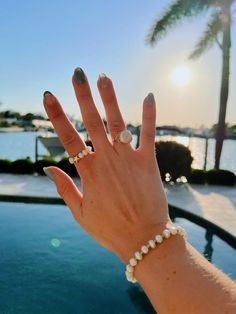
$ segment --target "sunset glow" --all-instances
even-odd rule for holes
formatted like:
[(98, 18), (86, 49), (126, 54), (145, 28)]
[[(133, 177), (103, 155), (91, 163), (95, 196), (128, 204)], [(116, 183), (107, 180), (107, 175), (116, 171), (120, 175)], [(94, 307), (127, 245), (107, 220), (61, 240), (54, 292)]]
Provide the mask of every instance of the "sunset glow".
[(192, 74), (189, 68), (188, 68), (184, 66), (174, 69), (174, 70), (171, 75), (172, 82), (177, 86), (182, 87), (188, 85), (191, 79)]

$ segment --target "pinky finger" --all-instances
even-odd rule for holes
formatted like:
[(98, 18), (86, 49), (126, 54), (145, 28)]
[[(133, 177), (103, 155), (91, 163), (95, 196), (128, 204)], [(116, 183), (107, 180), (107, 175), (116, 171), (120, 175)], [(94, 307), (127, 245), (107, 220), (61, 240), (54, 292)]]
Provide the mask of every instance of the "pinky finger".
[(153, 153), (155, 150), (155, 146), (156, 126), (156, 106), (154, 96), (152, 93), (149, 93), (147, 97), (144, 100), (143, 106), (142, 123), (140, 138), (140, 150), (141, 150), (145, 153)]

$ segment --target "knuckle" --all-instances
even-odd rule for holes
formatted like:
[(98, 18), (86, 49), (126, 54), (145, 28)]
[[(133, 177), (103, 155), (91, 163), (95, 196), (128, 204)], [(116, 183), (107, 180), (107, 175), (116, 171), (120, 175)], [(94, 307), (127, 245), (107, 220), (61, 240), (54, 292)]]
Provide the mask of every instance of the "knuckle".
[(154, 117), (153, 113), (149, 112), (145, 112), (143, 115), (144, 120), (148, 121), (146, 122), (153, 121), (155, 119), (155, 115)]
[(111, 130), (111, 132), (115, 133), (119, 132), (124, 129), (125, 126), (124, 125), (122, 121), (116, 120), (117, 121), (112, 121), (110, 126)]
[(50, 119), (51, 117), (51, 120), (55, 120), (60, 119), (63, 115), (64, 114), (61, 108), (59, 107), (56, 108), (56, 109), (52, 111), (51, 115)]
[(146, 131), (144, 134), (144, 138), (147, 143), (153, 143), (155, 139), (155, 135), (154, 132), (150, 131)]
[(86, 125), (86, 129), (87, 128), (91, 131), (97, 131), (99, 127), (101, 121), (96, 117), (89, 117), (91, 118), (87, 121)]
[(64, 199), (68, 193), (69, 191), (69, 186), (65, 183), (61, 183), (57, 186), (57, 190), (60, 196)]
[(65, 146), (69, 146), (75, 143), (76, 141), (76, 136), (72, 134), (73, 135), (69, 134), (71, 135), (67, 134), (69, 135), (64, 135), (62, 139), (63, 143)]

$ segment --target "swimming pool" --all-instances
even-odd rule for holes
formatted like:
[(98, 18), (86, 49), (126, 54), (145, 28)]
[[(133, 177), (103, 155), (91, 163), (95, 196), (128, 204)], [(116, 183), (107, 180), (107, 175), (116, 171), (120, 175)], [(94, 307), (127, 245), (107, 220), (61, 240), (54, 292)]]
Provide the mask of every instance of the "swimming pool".
[[(22, 204), (12, 203), (0, 203), (0, 314), (7, 314), (42, 314), (63, 314), (112, 313), (116, 314), (131, 313), (155, 313), (143, 291), (138, 285), (132, 285), (126, 281), (124, 273), (124, 266), (115, 255), (99, 246), (92, 238), (88, 236), (72, 218), (68, 209), (61, 205)], [(213, 242), (213, 262), (220, 268), (236, 280), (236, 271), (235, 267), (236, 251), (215, 236)], [(206, 244), (205, 237), (205, 230), (183, 219), (176, 219), (176, 222), (188, 230), (190, 242), (203, 253)]]

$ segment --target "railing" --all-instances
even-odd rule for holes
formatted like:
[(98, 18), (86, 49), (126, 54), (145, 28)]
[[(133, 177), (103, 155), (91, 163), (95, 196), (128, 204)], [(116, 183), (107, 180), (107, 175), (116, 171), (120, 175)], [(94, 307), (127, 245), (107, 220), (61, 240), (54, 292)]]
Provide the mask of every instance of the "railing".
[(217, 236), (232, 247), (232, 248), (236, 249), (236, 237), (231, 234), (227, 231), (215, 224), (195, 214), (174, 206), (170, 205), (169, 206), (169, 210), (170, 216), (173, 221), (177, 218), (184, 218), (202, 227), (206, 230), (205, 236), (206, 242), (205, 248), (203, 253), (211, 262), (213, 250), (212, 244), (214, 234), (215, 235)]

